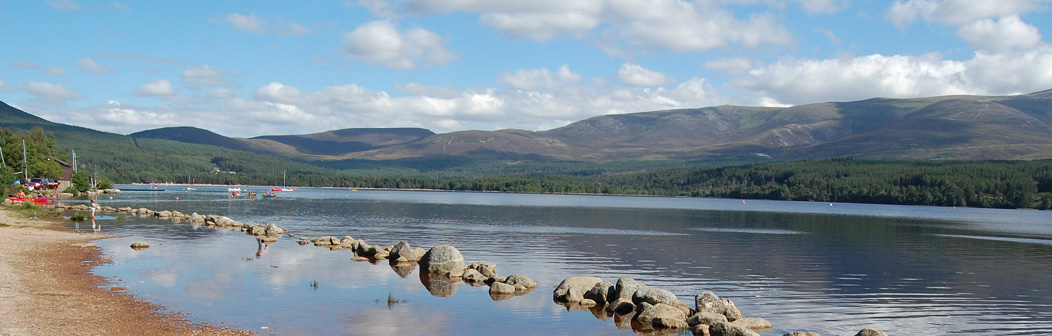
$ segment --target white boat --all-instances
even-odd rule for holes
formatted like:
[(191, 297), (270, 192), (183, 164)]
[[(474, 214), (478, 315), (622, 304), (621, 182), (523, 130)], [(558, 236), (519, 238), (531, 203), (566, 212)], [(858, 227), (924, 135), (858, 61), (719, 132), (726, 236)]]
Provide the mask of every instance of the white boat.
[(227, 191), (230, 192), (240, 192), (243, 190), (239, 187), (235, 188), (228, 188)]

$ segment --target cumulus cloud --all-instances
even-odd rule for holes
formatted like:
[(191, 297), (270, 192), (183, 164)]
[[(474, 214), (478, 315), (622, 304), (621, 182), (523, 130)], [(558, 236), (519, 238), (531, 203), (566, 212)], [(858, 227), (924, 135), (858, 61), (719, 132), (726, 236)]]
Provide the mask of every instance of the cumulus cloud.
[(1002, 17), (1021, 14), (1041, 9), (1048, 0), (1011, 0), (989, 1), (959, 0), (897, 0), (890, 6), (884, 18), (902, 29), (919, 20), (929, 21), (952, 25), (960, 25), (973, 22), (977, 20)]
[(44, 82), (30, 81), (22, 86), (22, 89), (34, 96), (34, 102), (52, 105), (65, 105), (68, 100), (79, 99), (84, 97), (80, 94), (70, 90), (59, 84), (55, 84)]
[(703, 64), (703, 67), (709, 70), (717, 71), (732, 74), (742, 74), (751, 69), (754, 65), (754, 61), (747, 58), (735, 57), (737, 58), (724, 58), (708, 61)]
[[(359, 1), (354, 4), (365, 7), (379, 15), (392, 16), (422, 14), (446, 14), (456, 12), (478, 13), (482, 24), (498, 29), (508, 35), (543, 41), (560, 36), (569, 36), (602, 45), (604, 50), (612, 54), (633, 54), (655, 48), (677, 52), (699, 52), (735, 44), (754, 48), (762, 44), (787, 45), (793, 43), (793, 37), (786, 28), (769, 15), (758, 14), (739, 19), (732, 11), (719, 7), (717, 3), (706, 1), (693, 2), (676, 0), (630, 1), (607, 0), (503, 2), (477, 1), (409, 0), (394, 5), (375, 1)], [(806, 10), (827, 11), (841, 4), (841, 0), (800, 0)]]
[(459, 56), (445, 46), (449, 41), (430, 31), (420, 28), (411, 28), (407, 30), (401, 31), (389, 20), (380, 20), (367, 23), (356, 27), (354, 31), (345, 34), (344, 39), (345, 45), (342, 51), (347, 57), (396, 69), (417, 69), (421, 64), (426, 66), (437, 65), (446, 65)]
[(961, 27), (957, 32), (958, 36), (967, 41), (977, 48), (990, 51), (1001, 52), (1030, 49), (1035, 47), (1042, 43), (1042, 36), (1037, 28), (1024, 22), (1018, 16), (1014, 15), (995, 20), (989, 19), (982, 19)]
[(105, 74), (116, 73), (116, 70), (110, 66), (102, 67), (92, 60), (88, 58), (84, 58), (77, 61), (81, 70), (87, 72), (99, 75)]
[(306, 35), (310, 33), (310, 29), (296, 23), (286, 23), (277, 26), (276, 31), (277, 36), (294, 36), (301, 37)]
[(652, 87), (663, 86), (675, 83), (676, 79), (663, 73), (647, 69), (637, 64), (626, 63), (622, 64), (615, 77), (617, 81), (627, 85), (642, 87)]
[(37, 64), (30, 62), (16, 61), (8, 63), (13, 67), (18, 69), (33, 70), (39, 70), (41, 67)]
[(47, 3), (49, 6), (57, 10), (66, 11), (80, 10), (83, 8), (79, 4), (73, 1), (69, 0), (48, 0)]
[(547, 68), (533, 69), (521, 69), (517, 70), (513, 73), (505, 72), (498, 76), (497, 81), (510, 87), (525, 90), (531, 90), (552, 89), (568, 85), (575, 85), (581, 81), (581, 75), (571, 71), (567, 65), (564, 65), (555, 72), (551, 72)]
[(135, 90), (135, 93), (142, 95), (151, 96), (172, 96), (176, 93), (169, 80), (162, 79), (157, 81), (146, 84), (141, 86)]
[(200, 67), (184, 69), (181, 73), (181, 82), (202, 86), (219, 86), (228, 84), (227, 74), (223, 71), (213, 68), (206, 64)]
[(265, 34), (266, 32), (264, 21), (256, 16), (254, 12), (246, 16), (241, 14), (233, 13), (228, 15), (226, 19), (229, 24), (235, 29), (255, 34)]
[(878, 97), (894, 97), (898, 98), (962, 94), (1015, 94), (1033, 92), (1052, 87), (1052, 78), (1046, 75), (1052, 72), (1052, 47), (1043, 46), (1026, 52), (1007, 54), (978, 51), (971, 60), (963, 61), (946, 60), (935, 54), (916, 57), (899, 55), (888, 56), (876, 54), (858, 57), (846, 57), (835, 59), (811, 60), (786, 59), (754, 69), (730, 84), (754, 93), (758, 101), (773, 101), (783, 104), (800, 104), (827, 101), (845, 101)]

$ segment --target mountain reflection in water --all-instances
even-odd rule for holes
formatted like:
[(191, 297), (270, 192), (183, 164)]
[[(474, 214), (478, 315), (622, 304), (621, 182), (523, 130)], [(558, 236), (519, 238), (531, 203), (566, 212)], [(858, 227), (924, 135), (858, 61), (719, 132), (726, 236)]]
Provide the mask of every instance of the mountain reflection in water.
[[(487, 286), (473, 287), (456, 280), (430, 278), (418, 269), (351, 261), (351, 252), (299, 245), (285, 237), (263, 249), (251, 236), (151, 218), (104, 219), (103, 232), (127, 236), (97, 242), (112, 263), (96, 267), (96, 274), (118, 279), (136, 295), (210, 323), (253, 331), (265, 326), (279, 334), (428, 334), (451, 335), (498, 332), (512, 335), (635, 334), (630, 322), (602, 313), (553, 304), (550, 289), (569, 275), (592, 275), (610, 281), (629, 276), (647, 285), (671, 291), (693, 307), (693, 296), (707, 290), (733, 300), (745, 316), (763, 317), (775, 325), (762, 335), (780, 335), (789, 331), (814, 331), (824, 335), (853, 334), (865, 326), (894, 334), (952, 334), (988, 335), (1052, 334), (1052, 243), (1051, 213), (1036, 211), (839, 204), (833, 207), (791, 202), (672, 198), (540, 195), (481, 193), (306, 189), (265, 199), (231, 199), (204, 186), (195, 192), (175, 191), (126, 192), (101, 202), (106, 206), (129, 206), (225, 215), (243, 222), (276, 223), (299, 237), (350, 236), (387, 247), (402, 239), (425, 249), (442, 243), (457, 246), (467, 261), (496, 262), (498, 274), (523, 273), (540, 283), (539, 289), (517, 297), (491, 297)], [(148, 241), (152, 248), (138, 252), (128, 248), (131, 241)], [(405, 301), (388, 308), (388, 295)]]

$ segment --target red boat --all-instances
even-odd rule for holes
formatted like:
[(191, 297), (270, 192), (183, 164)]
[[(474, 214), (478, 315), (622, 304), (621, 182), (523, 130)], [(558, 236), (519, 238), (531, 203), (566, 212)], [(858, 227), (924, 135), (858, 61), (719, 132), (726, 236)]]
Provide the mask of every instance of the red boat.
[[(52, 203), (50, 202), (52, 201), (46, 198), (34, 198), (29, 200), (32, 204), (45, 205)], [(24, 202), (27, 200), (23, 198), (12, 197), (8, 197), (8, 199), (14, 202)]]

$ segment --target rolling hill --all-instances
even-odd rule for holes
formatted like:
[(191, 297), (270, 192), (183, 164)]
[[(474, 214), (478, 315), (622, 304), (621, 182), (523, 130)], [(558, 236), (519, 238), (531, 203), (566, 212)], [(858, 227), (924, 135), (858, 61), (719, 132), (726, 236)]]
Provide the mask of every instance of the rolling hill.
[[(861, 101), (820, 103), (783, 108), (769, 107), (725, 106), (597, 116), (547, 131), (504, 130), (486, 131), (465, 131), (437, 134), (421, 129), (347, 129), (307, 135), (264, 136), (230, 141), (209, 135), (179, 141), (210, 144), (233, 149), (306, 160), (332, 160), (361, 159), (382, 160), (439, 157), (465, 157), (479, 159), (583, 160), (590, 161), (631, 160), (675, 160), (738, 159), (754, 156), (782, 159), (849, 157), (879, 159), (1031, 159), (1052, 157), (1052, 89), (1027, 95), (1005, 96), (948, 96), (907, 99), (875, 98)], [(136, 133), (131, 136), (179, 140), (175, 130), (163, 129)]]
[(23, 131), (38, 125), (53, 133), (69, 148), (91, 155), (117, 156), (121, 153), (142, 153), (146, 147), (160, 150), (181, 142), (185, 158), (170, 153), (158, 160), (172, 166), (193, 164), (197, 168), (233, 161), (216, 157), (246, 155), (254, 162), (294, 163), (307, 172), (309, 166), (346, 168), (365, 167), (411, 162), (414, 167), (427, 166), (429, 161), (447, 167), (452, 163), (489, 161), (576, 162), (648, 161), (663, 160), (686, 161), (754, 161), (761, 157), (782, 160), (847, 157), (873, 159), (1031, 159), (1052, 158), (1052, 89), (1025, 95), (1003, 96), (948, 96), (907, 99), (876, 98), (851, 102), (830, 102), (788, 107), (722, 106), (597, 116), (548, 131), (506, 130), (484, 131), (472, 130), (438, 134), (419, 128), (344, 129), (304, 135), (269, 135), (250, 138), (232, 138), (194, 127), (172, 127), (143, 131), (126, 136), (49, 122), (5, 104), (0, 104), (0, 126)]

